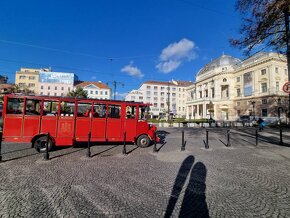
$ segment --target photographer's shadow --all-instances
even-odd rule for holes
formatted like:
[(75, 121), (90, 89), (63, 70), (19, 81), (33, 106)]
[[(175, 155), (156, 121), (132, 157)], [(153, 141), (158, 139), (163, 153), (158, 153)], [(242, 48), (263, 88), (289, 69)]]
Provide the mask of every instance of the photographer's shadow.
[(182, 203), (179, 215), (179, 217), (200, 217), (205, 218), (209, 217), (209, 213), (208, 208), (206, 201), (206, 197), (205, 193), (206, 189), (206, 178), (207, 170), (205, 166), (202, 162), (197, 162), (193, 167), (190, 177), (188, 185), (185, 191), (185, 194)]
[(179, 197), (185, 183), (190, 172), (189, 181), (185, 191), (184, 197), (182, 203), (179, 214), (179, 217), (205, 217), (205, 218), (209, 217), (208, 207), (207, 206), (205, 193), (206, 189), (206, 183), (205, 185), (207, 170), (205, 166), (202, 162), (197, 162), (193, 167), (194, 160), (194, 156), (188, 156), (183, 162), (180, 168), (174, 184), (164, 217), (166, 218), (171, 217)]

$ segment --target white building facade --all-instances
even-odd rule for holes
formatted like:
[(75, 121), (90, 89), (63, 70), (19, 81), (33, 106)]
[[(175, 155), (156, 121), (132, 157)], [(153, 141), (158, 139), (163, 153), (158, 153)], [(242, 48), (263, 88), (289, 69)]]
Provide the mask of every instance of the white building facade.
[(187, 89), (187, 112), (186, 119), (212, 118), (216, 120), (237, 120), (239, 116), (246, 115), (265, 118), (278, 116), (278, 109), (281, 116), (286, 116), (288, 102), (286, 93), (283, 93), (282, 88), (283, 84), (288, 81), (287, 67), (286, 58), (282, 55), (272, 52), (268, 53), (262, 52), (242, 61), (238, 59), (227, 55), (223, 55), (209, 63), (198, 72), (195, 84)]
[(82, 82), (76, 85), (82, 87), (88, 94), (88, 98), (101, 99), (111, 99), (111, 88), (110, 88), (105, 84), (101, 82)]
[(39, 74), (38, 92), (40, 95), (57, 96), (65, 96), (69, 93), (68, 92), (72, 91), (74, 86), (74, 82), (78, 79), (76, 75), (73, 73), (58, 72), (54, 72), (48, 71), (50, 72), (44, 71), (40, 71)]
[(142, 84), (138, 90), (133, 90), (126, 96), (125, 100), (130, 101), (150, 103), (152, 105), (150, 108), (150, 112), (153, 117), (157, 117), (169, 113), (174, 115), (177, 117), (186, 117), (186, 87), (187, 87), (193, 84), (191, 82), (183, 81), (175, 81), (173, 80), (168, 82), (152, 81), (148, 81)]

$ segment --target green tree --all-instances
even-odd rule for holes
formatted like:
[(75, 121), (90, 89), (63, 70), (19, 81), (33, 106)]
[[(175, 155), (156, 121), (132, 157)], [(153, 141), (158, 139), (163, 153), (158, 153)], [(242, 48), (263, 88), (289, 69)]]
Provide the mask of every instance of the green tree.
[(87, 98), (87, 91), (83, 90), (83, 88), (79, 86), (77, 86), (75, 90), (73, 90), (67, 94), (68, 97), (81, 98)]
[(230, 39), (230, 43), (234, 46), (244, 49), (245, 53), (249, 55), (251, 51), (255, 50), (259, 51), (269, 47), (279, 52), (283, 53), (287, 53), (287, 47), (289, 39), (289, 33), (287, 34), (287, 25), (289, 25), (289, 0), (237, 0), (236, 5), (236, 10), (240, 12), (243, 18), (243, 21), (240, 30), (241, 37), (238, 39)]
[[(241, 35), (239, 39), (230, 39), (230, 43), (234, 46), (244, 49), (246, 55), (249, 55), (253, 50), (258, 51), (264, 50), (266, 48), (271, 48), (281, 53), (286, 54), (287, 58), (288, 72), (288, 81), (290, 81), (290, 45), (289, 22), (289, 18), (290, 0), (237, 0), (236, 5), (236, 9), (242, 14), (243, 20), (240, 30)], [(288, 115), (290, 118), (290, 95), (289, 93), (288, 111)]]

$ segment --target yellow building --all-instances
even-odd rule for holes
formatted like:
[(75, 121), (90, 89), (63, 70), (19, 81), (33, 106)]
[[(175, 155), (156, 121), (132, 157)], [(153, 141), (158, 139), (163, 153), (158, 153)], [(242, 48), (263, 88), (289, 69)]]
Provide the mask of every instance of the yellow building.
[(20, 71), (16, 71), (15, 84), (18, 85), (21, 90), (28, 89), (32, 91), (36, 94), (38, 94), (38, 89), (39, 75), (39, 71), (50, 71), (50, 69), (43, 69), (25, 68), (21, 68)]
[(195, 83), (191, 88), (187, 89), (187, 119), (209, 118), (211, 117), (217, 120), (236, 120), (242, 115), (248, 115), (254, 118), (262, 117), (263, 118), (277, 118), (281, 115), (281, 119), (285, 119), (288, 105), (287, 94), (282, 91), (283, 84), (288, 81), (287, 64), (285, 56), (271, 52), (261, 52), (243, 61), (227, 55), (223, 55), (209, 63), (198, 72)]

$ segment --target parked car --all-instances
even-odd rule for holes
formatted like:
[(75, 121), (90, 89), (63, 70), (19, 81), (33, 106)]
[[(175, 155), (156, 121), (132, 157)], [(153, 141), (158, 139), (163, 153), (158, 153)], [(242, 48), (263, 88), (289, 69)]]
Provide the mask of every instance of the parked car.
[(238, 119), (237, 121), (242, 122), (250, 122), (252, 120), (251, 117), (252, 116), (246, 115), (241, 115)]

